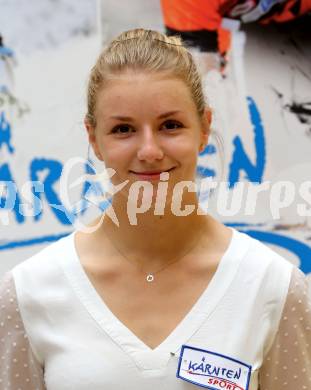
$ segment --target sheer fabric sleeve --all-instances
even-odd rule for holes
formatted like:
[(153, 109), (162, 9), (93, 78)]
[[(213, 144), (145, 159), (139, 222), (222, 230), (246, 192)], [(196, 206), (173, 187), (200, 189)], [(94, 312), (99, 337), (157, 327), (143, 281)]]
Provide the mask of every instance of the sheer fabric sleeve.
[(294, 267), (291, 279), (290, 284), (279, 327), (271, 348), (265, 358), (259, 373), (260, 390), (311, 390), (311, 305), (307, 279), (303, 273), (298, 269)]
[(20, 315), (13, 276), (11, 272), (7, 272), (2, 279), (0, 283), (0, 390), (45, 390), (46, 388), (44, 384), (43, 369), (36, 358), (33, 353)]

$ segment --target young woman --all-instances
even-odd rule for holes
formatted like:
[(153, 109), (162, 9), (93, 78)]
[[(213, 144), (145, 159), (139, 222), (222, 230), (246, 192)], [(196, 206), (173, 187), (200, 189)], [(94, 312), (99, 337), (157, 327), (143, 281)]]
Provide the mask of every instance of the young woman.
[(0, 389), (96, 390), (111, 389), (192, 389), (203, 387), (210, 389), (250, 390), (311, 389), (311, 307), (308, 299), (306, 278), (298, 269), (259, 242), (236, 230), (227, 228), (200, 209), (197, 194), (191, 184), (195, 181), (197, 158), (208, 142), (211, 115), (204, 99), (200, 77), (191, 55), (176, 37), (169, 37), (154, 31), (138, 29), (122, 33), (101, 54), (91, 73), (88, 90), (88, 110), (85, 121), (90, 143), (98, 159), (114, 172), (110, 180), (116, 191), (108, 210), (89, 226), (88, 232), (76, 231), (13, 268), (2, 280), (0, 296)]

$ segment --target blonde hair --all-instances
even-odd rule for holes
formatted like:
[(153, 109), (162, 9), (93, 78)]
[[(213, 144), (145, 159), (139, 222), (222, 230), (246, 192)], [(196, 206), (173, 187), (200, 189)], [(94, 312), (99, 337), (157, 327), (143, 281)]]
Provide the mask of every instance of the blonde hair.
[(122, 33), (110, 43), (108, 47), (103, 50), (91, 71), (87, 91), (87, 109), (86, 120), (94, 127), (96, 127), (95, 109), (98, 92), (102, 88), (112, 75), (116, 75), (129, 70), (138, 71), (164, 72), (173, 77), (183, 80), (189, 88), (198, 112), (199, 116), (203, 115), (206, 104), (203, 90), (201, 77), (191, 53), (184, 47), (180, 37), (174, 36), (169, 37), (157, 31), (141, 29), (133, 29)]

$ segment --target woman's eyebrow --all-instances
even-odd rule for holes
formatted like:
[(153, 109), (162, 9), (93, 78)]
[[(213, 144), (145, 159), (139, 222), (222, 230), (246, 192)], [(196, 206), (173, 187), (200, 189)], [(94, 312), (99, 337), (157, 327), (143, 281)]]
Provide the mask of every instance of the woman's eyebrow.
[[(158, 119), (162, 119), (170, 116), (180, 112), (179, 110), (174, 110), (176, 111), (170, 111), (162, 114), (158, 116)], [(116, 115), (118, 116), (110, 116), (110, 118), (119, 120), (124, 121), (133, 121), (133, 118), (126, 116), (120, 116)]]

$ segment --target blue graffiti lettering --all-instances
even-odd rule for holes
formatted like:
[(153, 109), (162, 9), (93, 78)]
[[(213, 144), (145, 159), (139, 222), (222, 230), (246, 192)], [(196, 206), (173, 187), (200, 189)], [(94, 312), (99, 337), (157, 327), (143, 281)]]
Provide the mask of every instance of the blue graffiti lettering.
[[(204, 166), (200, 164), (198, 164), (197, 169), (197, 174), (204, 177), (215, 177), (216, 175), (216, 173), (214, 169), (211, 169)], [(206, 146), (206, 147), (200, 154), (200, 156), (211, 155), (216, 154), (216, 147), (212, 144), (210, 144)]]
[[(103, 190), (100, 183), (92, 181), (87, 180), (84, 184), (81, 197), (82, 199), (80, 207), (80, 209), (75, 211), (76, 213), (80, 212), (83, 215), (88, 208), (89, 206), (90, 201), (88, 200), (91, 195), (93, 194), (98, 198), (103, 194)], [(109, 200), (104, 200), (95, 205), (102, 211), (105, 211), (107, 208), (111, 203)], [(93, 174), (96, 172), (95, 171), (92, 167), (92, 162), (90, 159), (85, 165), (85, 172), (88, 174)]]
[[(48, 170), (48, 173), (45, 178), (43, 182), (44, 186), (44, 193), (49, 205), (50, 205), (52, 211), (60, 222), (65, 225), (70, 225), (75, 218), (72, 212), (65, 209), (53, 188), (53, 185), (60, 179), (62, 171), (62, 164), (55, 160), (50, 160), (42, 158), (40, 159), (35, 158), (31, 163), (30, 168), (30, 175), (31, 181), (39, 181), (38, 175), (40, 171)], [(35, 212), (34, 219), (37, 223), (42, 217), (42, 210), (36, 209)], [(38, 197), (41, 201), (41, 192), (36, 191), (36, 188), (32, 188), (33, 195)]]
[(9, 165), (6, 163), (0, 166), (0, 183), (2, 182), (5, 186), (7, 190), (6, 198), (2, 197), (0, 199), (0, 209), (5, 210), (13, 210), (15, 217), (16, 221), (21, 224), (26, 220), (21, 212), (22, 207), (21, 204), (21, 200), (17, 190), (17, 187), (14, 180), (10, 170)]
[(233, 188), (240, 178), (240, 171), (244, 170), (249, 181), (257, 183), (261, 183), (263, 177), (266, 159), (266, 152), (264, 130), (260, 114), (255, 102), (251, 97), (247, 97), (251, 121), (253, 125), (255, 142), (256, 158), (255, 165), (251, 162), (245, 151), (240, 137), (236, 136), (233, 141), (235, 148), (233, 155), (232, 161), (229, 167), (229, 188)]
[(2, 145), (6, 145), (7, 148), (10, 153), (13, 154), (14, 152), (14, 148), (11, 144), (11, 127), (10, 123), (6, 120), (4, 111), (3, 113), (2, 111), (0, 114), (0, 150), (2, 147)]
[(33, 193), (31, 194), (29, 199), (28, 187), (25, 192), (24, 187), (21, 190), (22, 196), (27, 199), (29, 203), (23, 203), (20, 207), (20, 211), (25, 217), (29, 216), (33, 216), (36, 215), (42, 211), (42, 204), (40, 198), (34, 195), (35, 193), (39, 192), (43, 193), (44, 191), (44, 184), (41, 182), (30, 182), (32, 188), (36, 190), (31, 192)]
[(293, 238), (288, 237), (272, 232), (268, 232), (253, 230), (241, 230), (245, 233), (263, 242), (274, 245), (279, 246), (288, 250), (294, 254), (299, 258), (300, 262), (300, 269), (306, 274), (311, 273), (311, 248), (307, 245)]

